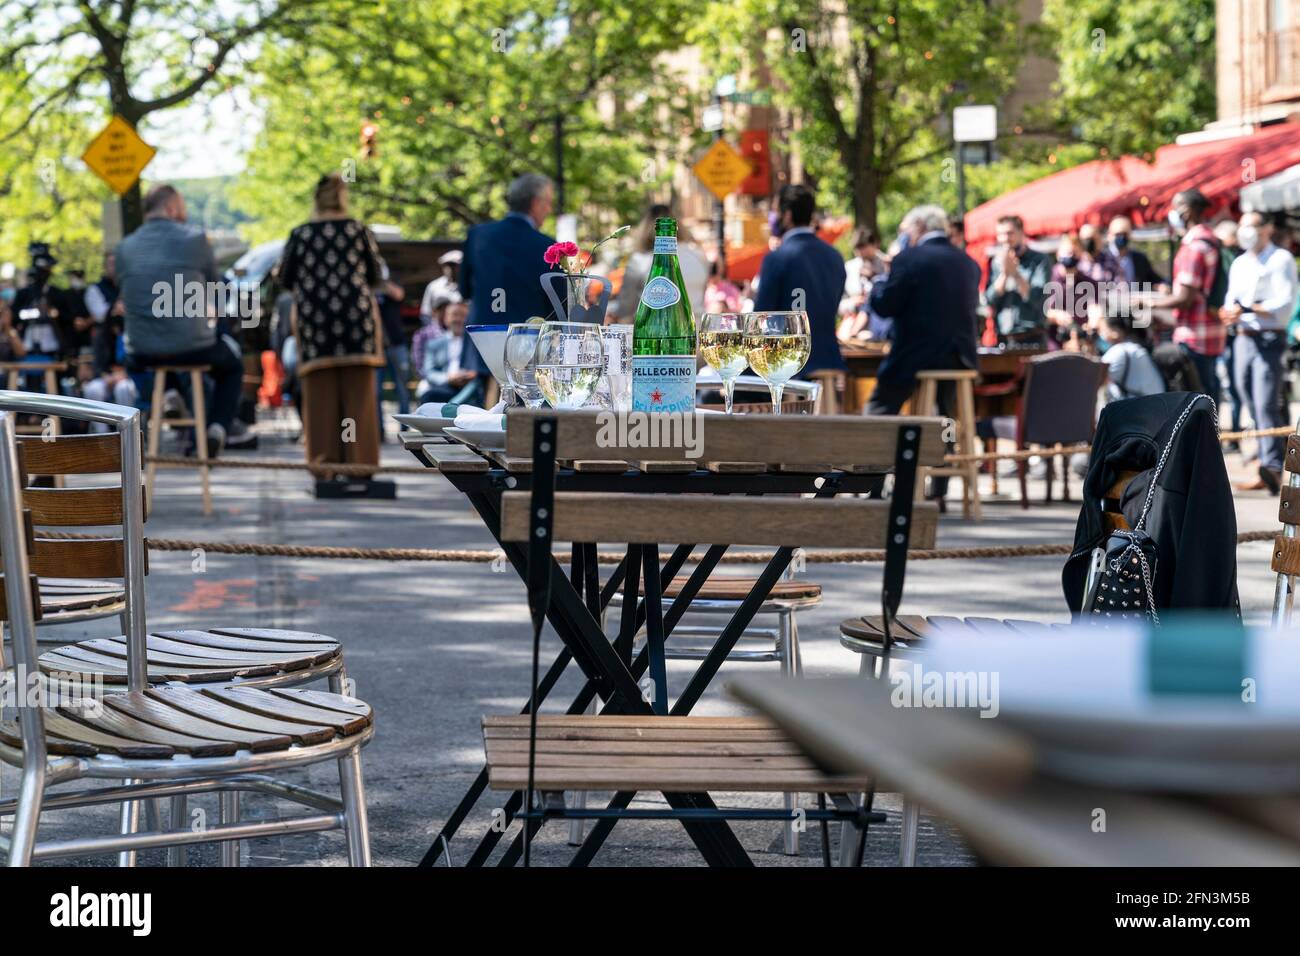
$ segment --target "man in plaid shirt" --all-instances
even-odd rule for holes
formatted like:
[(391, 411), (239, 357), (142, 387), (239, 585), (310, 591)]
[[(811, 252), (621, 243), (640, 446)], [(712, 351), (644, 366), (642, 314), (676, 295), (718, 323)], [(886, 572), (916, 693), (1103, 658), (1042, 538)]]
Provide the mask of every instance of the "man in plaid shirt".
[(1226, 346), (1225, 327), (1220, 319), (1217, 308), (1209, 305), (1208, 297), (1215, 283), (1219, 266), (1220, 244), (1206, 221), (1210, 203), (1198, 189), (1188, 189), (1174, 195), (1168, 220), (1174, 231), (1182, 235), (1181, 243), (1173, 263), (1172, 292), (1153, 301), (1156, 308), (1172, 308), (1174, 324), (1173, 338), (1196, 367), (1204, 391), (1218, 404), (1220, 391), (1216, 365)]

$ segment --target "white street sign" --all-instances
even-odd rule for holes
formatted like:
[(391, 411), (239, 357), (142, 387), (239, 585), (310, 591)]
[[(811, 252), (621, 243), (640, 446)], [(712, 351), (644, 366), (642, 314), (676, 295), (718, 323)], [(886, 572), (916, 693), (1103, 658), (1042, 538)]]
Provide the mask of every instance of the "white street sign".
[(993, 105), (958, 106), (953, 112), (952, 124), (954, 142), (989, 142), (997, 139), (997, 108)]

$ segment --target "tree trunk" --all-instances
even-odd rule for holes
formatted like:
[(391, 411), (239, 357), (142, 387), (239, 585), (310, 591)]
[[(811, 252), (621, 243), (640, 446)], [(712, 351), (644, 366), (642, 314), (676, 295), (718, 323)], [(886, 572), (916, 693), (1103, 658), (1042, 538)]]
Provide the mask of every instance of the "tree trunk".
[(143, 220), (141, 187), (138, 179), (120, 198), (120, 205), (122, 222), (123, 236), (128, 235), (141, 225)]
[(878, 232), (877, 221), (879, 190), (879, 185), (877, 172), (870, 163), (865, 163), (855, 170), (851, 178), (854, 218), (856, 227), (867, 227)]

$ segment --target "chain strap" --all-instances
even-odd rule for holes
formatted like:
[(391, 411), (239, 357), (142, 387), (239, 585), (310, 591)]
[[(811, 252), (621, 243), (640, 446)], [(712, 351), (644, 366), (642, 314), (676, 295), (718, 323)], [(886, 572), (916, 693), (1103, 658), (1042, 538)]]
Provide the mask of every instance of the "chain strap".
[(1209, 395), (1197, 394), (1187, 405), (1176, 421), (1170, 436), (1161, 453), (1152, 475), (1141, 513), (1132, 530), (1116, 530), (1113, 534), (1127, 539), (1130, 543), (1110, 564), (1111, 573), (1118, 573), (1120, 566), (1130, 553), (1134, 553), (1140, 566), (1147, 598), (1148, 611), (1154, 624), (1160, 625), (1159, 615), (1154, 601), (1153, 574), (1145, 552), (1137, 541), (1139, 535), (1146, 539), (1145, 525), (1153, 500), (1154, 492), (1177, 435), (1185, 421), (1200, 399), (1210, 402), (1215, 418), (1217, 436), (1217, 408)]

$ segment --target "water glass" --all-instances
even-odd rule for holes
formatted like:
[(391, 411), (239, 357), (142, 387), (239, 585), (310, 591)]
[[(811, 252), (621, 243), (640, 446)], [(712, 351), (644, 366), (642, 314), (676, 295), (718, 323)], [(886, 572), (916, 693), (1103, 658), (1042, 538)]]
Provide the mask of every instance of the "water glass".
[(581, 408), (594, 393), (604, 370), (604, 353), (601, 326), (591, 323), (555, 322), (546, 322), (541, 328), (536, 351), (536, 370), (537, 382), (548, 404), (557, 409)]
[(543, 405), (544, 397), (537, 382), (536, 363), (536, 352), (541, 330), (541, 326), (518, 323), (512, 325), (507, 333), (504, 349), (504, 361), (509, 385), (528, 408), (538, 408)]

